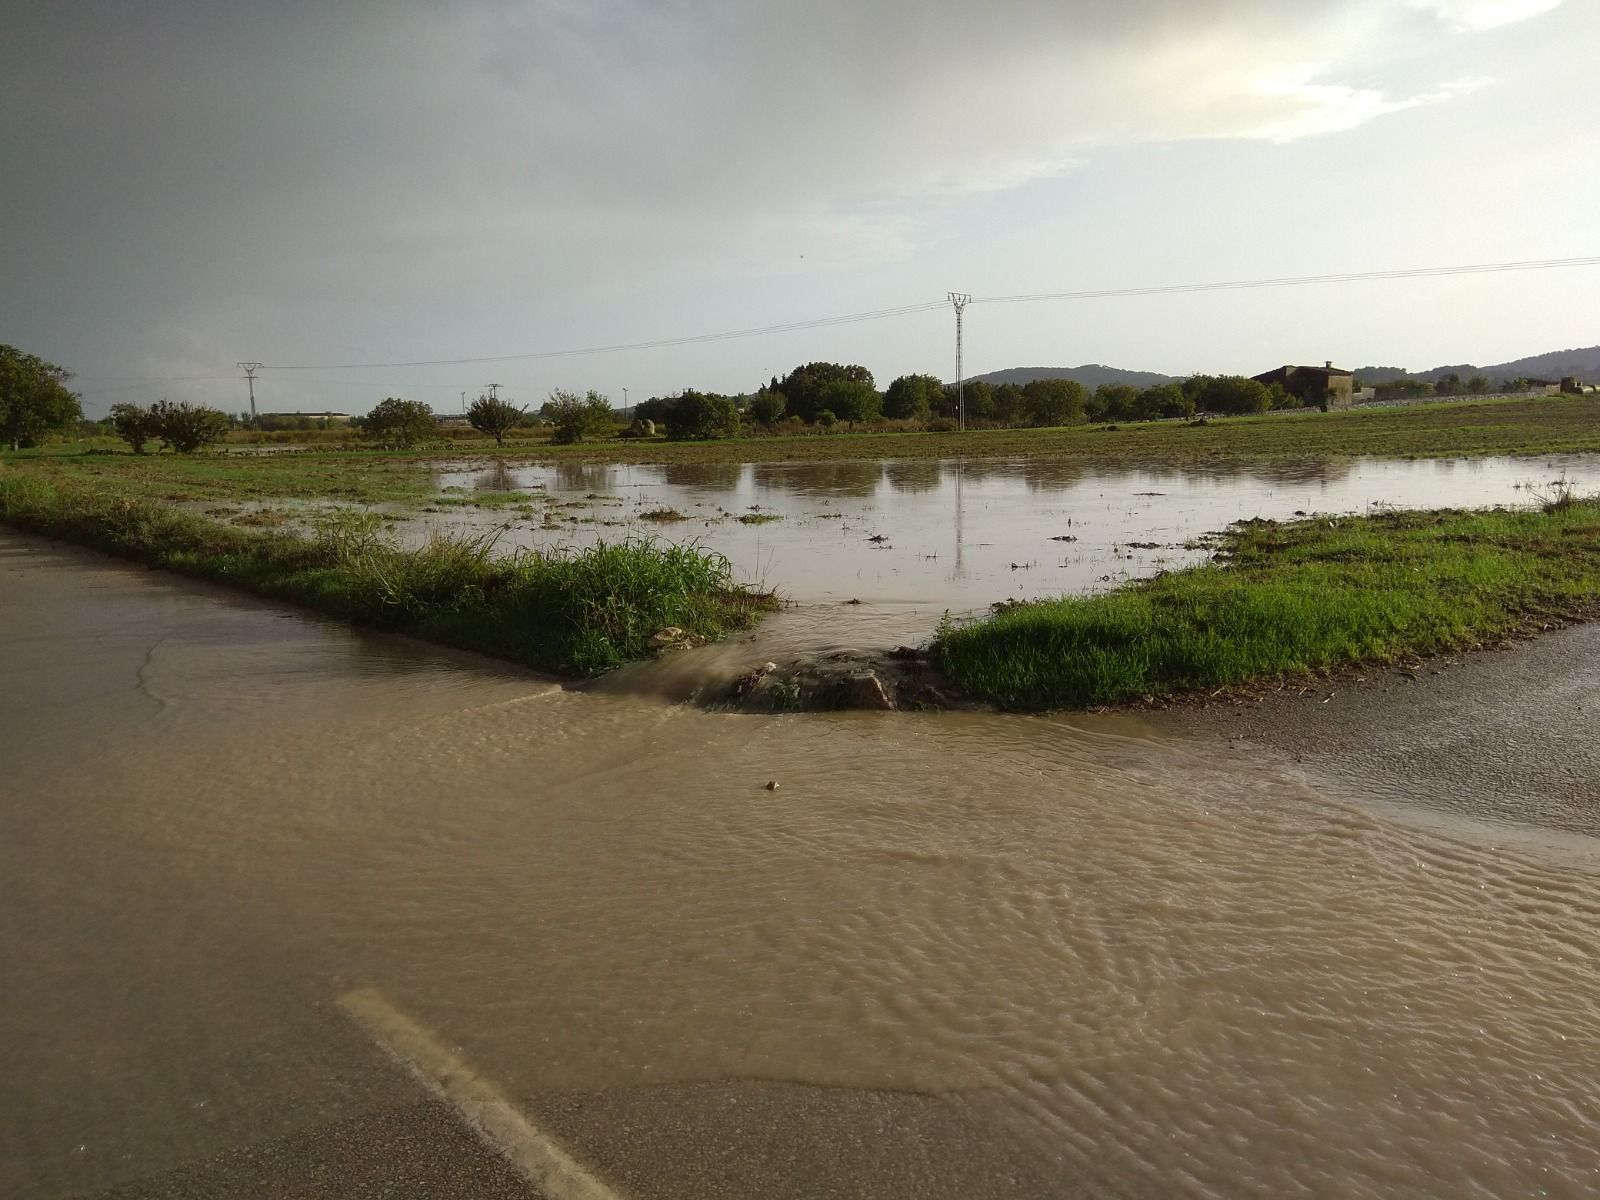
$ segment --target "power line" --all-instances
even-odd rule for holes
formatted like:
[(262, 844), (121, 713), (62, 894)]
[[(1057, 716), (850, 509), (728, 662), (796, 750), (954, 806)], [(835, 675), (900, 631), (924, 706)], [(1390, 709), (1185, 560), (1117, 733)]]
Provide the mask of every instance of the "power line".
[(1324, 284), (1539, 270), (1600, 265), (1600, 256), (1402, 269), (1205, 283), (975, 298), (973, 303), (1023, 303), (1044, 301), (1094, 299), (1315, 285)]
[(943, 308), (947, 301), (933, 301), (897, 307), (717, 333), (692, 335), (641, 342), (511, 354), (414, 361), (325, 364), (266, 364), (266, 370), (316, 370), (379, 369), (466, 365), (609, 354), (754, 337), (876, 320)]
[[(1543, 270), (1600, 265), (1600, 255), (1550, 259), (1411, 268), (1303, 276), (1002, 296), (972, 296), (972, 304), (1008, 304), (1198, 293)], [(757, 337), (887, 319), (941, 309), (952, 301), (945, 299), (766, 326), (637, 342), (545, 351), (426, 360), (320, 364), (263, 364), (259, 369), (280, 371), (385, 369), (467, 365), (603, 355)], [(160, 384), (233, 378), (219, 375), (194, 375), (94, 389), (84, 394), (102, 394)]]

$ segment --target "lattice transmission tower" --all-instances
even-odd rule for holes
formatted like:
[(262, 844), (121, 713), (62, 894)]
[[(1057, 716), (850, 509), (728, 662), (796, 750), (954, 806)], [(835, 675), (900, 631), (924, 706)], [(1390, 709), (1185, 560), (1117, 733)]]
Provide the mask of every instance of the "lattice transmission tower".
[(963, 319), (965, 307), (970, 303), (972, 298), (970, 294), (951, 292), (947, 294), (954, 307), (956, 319), (956, 341), (955, 360), (956, 378), (958, 393), (958, 428), (964, 432), (966, 428), (966, 415), (964, 399), (963, 340)]

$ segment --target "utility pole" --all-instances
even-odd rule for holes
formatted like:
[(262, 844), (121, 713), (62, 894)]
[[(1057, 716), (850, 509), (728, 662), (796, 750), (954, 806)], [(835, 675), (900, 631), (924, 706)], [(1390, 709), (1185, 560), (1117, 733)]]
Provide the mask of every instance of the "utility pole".
[(963, 348), (962, 334), (964, 309), (970, 303), (972, 298), (970, 294), (951, 292), (947, 294), (954, 307), (956, 318), (956, 350), (955, 359), (958, 393), (958, 427), (963, 433), (966, 429), (966, 416), (964, 399)]
[(629, 409), (628, 394), (629, 389), (625, 385), (622, 389), (624, 396), (624, 414), (631, 419), (632, 414)]
[(498, 400), (497, 390), (501, 385), (497, 383), (492, 383), (484, 385), (489, 390), (489, 396), (491, 400)]
[(254, 372), (263, 365), (258, 362), (240, 362), (235, 365), (245, 371), (248, 380), (250, 408), (252, 425), (257, 424), (257, 417), (256, 404), (253, 391)]
[(460, 401), (462, 413), (464, 416), (467, 410), (466, 399), (466, 391), (464, 390), (460, 392)]

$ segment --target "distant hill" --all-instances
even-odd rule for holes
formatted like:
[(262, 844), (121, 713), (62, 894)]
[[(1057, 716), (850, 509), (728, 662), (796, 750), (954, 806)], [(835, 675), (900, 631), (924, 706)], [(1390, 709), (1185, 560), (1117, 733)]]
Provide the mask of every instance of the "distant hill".
[(1483, 373), (1491, 377), (1510, 378), (1528, 377), (1558, 379), (1564, 376), (1576, 376), (1583, 382), (1600, 383), (1600, 345), (1592, 347), (1549, 352), (1483, 368)]
[[(1522, 378), (1558, 379), (1573, 375), (1583, 382), (1600, 384), (1600, 345), (1587, 348), (1555, 351), (1492, 365), (1455, 364), (1414, 371), (1392, 366), (1366, 366), (1352, 372), (1365, 385), (1383, 384), (1406, 376), (1434, 382), (1446, 374), (1455, 373), (1465, 380), (1476, 374), (1483, 374), (1496, 384), (1506, 380)], [(1018, 367), (995, 371), (972, 378), (995, 385), (1010, 383), (1022, 385), (1037, 379), (1073, 379), (1091, 391), (1106, 383), (1123, 383), (1141, 388), (1180, 380), (1185, 377), (1111, 367), (1100, 364), (1087, 364), (1077, 367)]]
[(1540, 378), (1556, 380), (1566, 376), (1576, 376), (1581, 382), (1600, 383), (1600, 346), (1549, 352), (1502, 363), (1483, 366), (1468, 364), (1445, 365), (1410, 373), (1401, 368), (1383, 367), (1362, 367), (1354, 373), (1365, 384), (1383, 383), (1406, 375), (1433, 382), (1447, 374), (1454, 373), (1465, 379), (1475, 374), (1482, 374), (1494, 382), (1522, 378)]
[(1087, 364), (1077, 367), (1019, 367), (995, 371), (973, 377), (977, 381), (998, 385), (1009, 383), (1021, 385), (1040, 379), (1072, 379), (1091, 391), (1106, 383), (1127, 384), (1141, 388), (1172, 382), (1180, 378), (1157, 373), (1116, 368), (1098, 364)]

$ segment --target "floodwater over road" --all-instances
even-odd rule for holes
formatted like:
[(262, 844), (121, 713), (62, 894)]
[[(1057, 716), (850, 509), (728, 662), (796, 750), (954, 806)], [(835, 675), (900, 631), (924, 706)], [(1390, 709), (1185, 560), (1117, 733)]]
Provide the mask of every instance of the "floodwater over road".
[[(730, 715), (578, 690), (0, 534), (0, 823), (0, 1061), (0, 1193), (10, 1196), (167, 1195), (165, 1182), (251, 1148), (311, 1145), (404, 1102), (409, 1086), (353, 1028), (336, 998), (368, 988), (450, 1046), (622, 1193), (633, 1197), (812, 1196), (1582, 1197), (1600, 1193), (1600, 864), (1495, 845), (1478, 828), (1426, 829), (1323, 795), (1283, 772), (1120, 723), (959, 714)], [(1296, 484), (1295, 507), (1326, 507)]]
[[(861, 461), (643, 466), (460, 464), (440, 471), (439, 486), (470, 500), (473, 492), (525, 492), (535, 511), (450, 509), (411, 522), (409, 536), (419, 539), (430, 528), (482, 528), (508, 522), (504, 546), (560, 544), (643, 535), (695, 541), (726, 555), (744, 578), (761, 580), (800, 604), (858, 600), (915, 610), (912, 637), (928, 632), (941, 611), (970, 612), (1007, 598), (1027, 599), (1108, 588), (1127, 579), (1200, 561), (1206, 553), (1195, 541), (1237, 520), (1367, 512), (1379, 506), (1416, 507), (1513, 505), (1532, 502), (1528, 484), (1542, 490), (1561, 477), (1590, 487), (1600, 480), (1600, 460), (1591, 455), (1535, 459), (1379, 460), (1202, 469), (1102, 469), (1062, 460), (990, 461)], [(643, 514), (678, 513), (684, 520), (649, 520)]]

